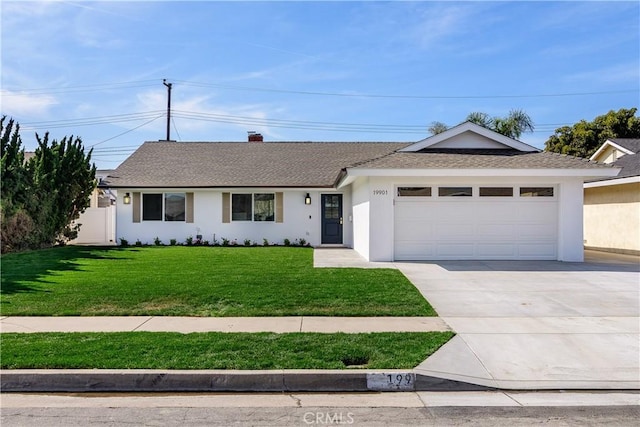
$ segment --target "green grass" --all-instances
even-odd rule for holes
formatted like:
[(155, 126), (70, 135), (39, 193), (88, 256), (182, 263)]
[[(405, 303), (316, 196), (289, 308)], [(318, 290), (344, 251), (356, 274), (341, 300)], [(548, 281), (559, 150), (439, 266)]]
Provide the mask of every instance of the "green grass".
[(391, 269), (313, 268), (313, 249), (302, 248), (268, 247), (243, 248), (199, 247), (163, 247), (99, 248), (69, 246), (2, 256), (0, 311), (2, 315), (80, 316), (115, 315), (227, 316), (435, 316), (435, 311), (400, 271)]
[(5, 333), (1, 334), (0, 364), (3, 369), (238, 369), (246, 370), (267, 369), (341, 369), (356, 365), (360, 368), (377, 369), (410, 369), (422, 362), (453, 336), (451, 332), (349, 334), (291, 333), (286, 334), (264, 333), (193, 333), (189, 334), (137, 332), (118, 333), (37, 333), (31, 334)]

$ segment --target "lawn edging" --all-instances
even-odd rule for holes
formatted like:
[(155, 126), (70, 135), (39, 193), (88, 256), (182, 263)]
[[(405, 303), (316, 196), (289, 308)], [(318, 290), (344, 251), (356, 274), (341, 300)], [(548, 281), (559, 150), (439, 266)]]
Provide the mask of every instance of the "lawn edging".
[(491, 390), (488, 387), (420, 374), (412, 370), (273, 370), (256, 371), (234, 370), (103, 370), (83, 369), (53, 370), (0, 370), (0, 392), (183, 392), (348, 392), (443, 391), (480, 391)]

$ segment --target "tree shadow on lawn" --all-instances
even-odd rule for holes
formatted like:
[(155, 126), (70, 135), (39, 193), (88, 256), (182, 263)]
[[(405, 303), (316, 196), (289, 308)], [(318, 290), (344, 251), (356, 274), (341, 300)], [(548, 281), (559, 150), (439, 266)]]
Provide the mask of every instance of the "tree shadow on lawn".
[[(38, 283), (48, 283), (45, 279), (53, 273), (57, 272), (78, 270), (81, 264), (77, 261), (85, 259), (125, 259), (121, 256), (115, 257), (110, 255), (123, 250), (119, 247), (112, 247), (62, 246), (20, 253), (5, 254), (1, 257), (2, 268), (0, 276), (0, 297), (17, 293), (50, 292), (37, 286)], [(4, 305), (7, 301), (0, 301)]]

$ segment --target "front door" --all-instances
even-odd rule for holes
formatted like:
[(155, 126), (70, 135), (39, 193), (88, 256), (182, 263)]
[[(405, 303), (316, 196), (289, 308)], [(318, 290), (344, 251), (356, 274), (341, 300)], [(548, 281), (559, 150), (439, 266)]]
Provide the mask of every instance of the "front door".
[(343, 219), (342, 198), (342, 194), (321, 194), (321, 222), (322, 220), (321, 240), (322, 244), (343, 244)]

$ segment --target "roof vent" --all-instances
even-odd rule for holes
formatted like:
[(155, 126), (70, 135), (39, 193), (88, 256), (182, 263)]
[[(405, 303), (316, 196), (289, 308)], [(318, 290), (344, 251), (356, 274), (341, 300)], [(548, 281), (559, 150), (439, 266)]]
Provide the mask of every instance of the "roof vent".
[(261, 134), (254, 131), (248, 131), (248, 142), (263, 142), (263, 137)]

